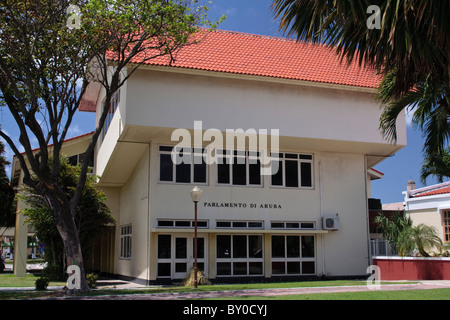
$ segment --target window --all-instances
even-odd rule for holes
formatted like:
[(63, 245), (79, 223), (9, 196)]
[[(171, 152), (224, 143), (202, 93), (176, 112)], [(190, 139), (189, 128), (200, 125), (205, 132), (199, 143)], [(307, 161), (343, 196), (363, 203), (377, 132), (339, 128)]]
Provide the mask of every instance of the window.
[[(70, 165), (75, 166), (79, 164), (81, 164), (83, 154), (78, 154), (68, 157), (68, 161)], [(94, 155), (92, 155), (88, 161), (88, 165), (89, 167), (93, 167), (94, 161)]]
[(263, 227), (263, 222), (261, 221), (216, 221), (216, 228), (237, 228), (258, 229), (262, 229)]
[(313, 156), (309, 154), (279, 153), (278, 156), (278, 171), (272, 175), (272, 186), (276, 186), (294, 188), (313, 188), (313, 175), (312, 170)]
[(315, 274), (315, 259), (314, 240), (314, 236), (281, 235), (275, 235), (271, 237), (272, 253), (272, 275), (292, 275)]
[[(159, 234), (157, 241), (157, 268), (156, 272), (158, 278), (165, 278), (182, 279), (186, 277), (186, 273), (192, 268), (194, 262), (192, 258), (194, 256), (195, 248), (194, 235), (187, 236), (180, 234), (175, 234), (171, 235), (167, 234)], [(206, 242), (204, 235), (197, 238), (197, 255), (198, 261), (197, 265), (199, 270), (206, 270), (206, 257), (207, 253)]]
[(276, 221), (272, 221), (271, 224), (271, 228), (274, 229), (315, 229), (315, 222), (292, 222)]
[(158, 235), (158, 268), (157, 273), (159, 277), (170, 277), (171, 273), (171, 235)]
[(263, 275), (263, 237), (260, 235), (218, 235), (216, 240), (217, 268), (217, 276), (238, 276), (259, 275)]
[[(206, 163), (203, 157), (203, 149), (178, 147), (176, 151), (173, 146), (159, 146), (159, 153), (160, 163), (159, 182), (189, 183), (193, 183), (206, 184), (207, 180), (207, 168)], [(177, 152), (173, 154), (176, 155), (178, 163), (174, 163), (172, 159), (172, 150)]]
[(450, 211), (444, 211), (443, 214), (443, 218), (444, 236), (444, 242), (450, 242)]
[(261, 171), (260, 152), (248, 151), (215, 150), (218, 162), (217, 169), (217, 180), (218, 184), (225, 185), (248, 186), (246, 185), (261, 186), (262, 184)]
[[(102, 139), (104, 138), (108, 130), (113, 118), (118, 106), (120, 102), (120, 90), (119, 90), (115, 92), (111, 98), (111, 101), (108, 112), (107, 117), (106, 117), (102, 133)], [(102, 105), (102, 110), (104, 109), (106, 101), (104, 101)]]
[(120, 238), (120, 258), (123, 259), (130, 259), (131, 257), (132, 236), (132, 227), (133, 226), (130, 225), (126, 226), (122, 226), (120, 229), (121, 233)]
[[(162, 220), (158, 220), (157, 225), (158, 227), (169, 228), (194, 228), (195, 226), (195, 220), (176, 220), (160, 219)], [(197, 227), (200, 228), (208, 228), (208, 221), (206, 220), (197, 220)]]

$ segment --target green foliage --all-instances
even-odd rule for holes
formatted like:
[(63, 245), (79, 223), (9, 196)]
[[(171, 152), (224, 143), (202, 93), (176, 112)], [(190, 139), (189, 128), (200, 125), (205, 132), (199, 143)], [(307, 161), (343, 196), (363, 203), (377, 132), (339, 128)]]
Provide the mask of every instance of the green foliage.
[(99, 276), (93, 273), (89, 273), (86, 275), (86, 279), (88, 284), (91, 289), (95, 289), (97, 286), (96, 287), (96, 282)]
[(36, 280), (35, 285), (36, 290), (46, 290), (48, 286), (49, 282), (49, 279), (46, 277), (41, 277)]
[[(446, 1), (398, 0), (338, 0), (334, 1), (324, 0), (274, 0), (272, 6), (275, 17), (279, 19), (282, 30), (302, 40), (320, 42), (336, 49), (343, 59), (354, 61), (373, 67), (385, 73), (395, 70), (398, 76), (393, 94), (397, 96), (407, 92), (414, 87), (418, 79), (424, 80), (427, 75), (431, 74), (448, 83), (448, 55), (450, 31), (450, 22), (446, 13), (450, 12), (450, 3)], [(371, 15), (367, 9), (372, 5), (376, 5), (380, 10), (380, 28), (369, 28), (367, 22)]]
[(444, 177), (450, 177), (450, 147), (447, 147), (441, 154), (437, 153), (434, 153), (426, 157), (422, 165), (421, 174), (421, 181), (426, 184), (426, 179), (431, 175), (436, 177), (439, 182), (443, 182)]
[(409, 253), (412, 247), (419, 252), (421, 256), (426, 257), (430, 257), (428, 251), (434, 248), (438, 248), (439, 251), (442, 251), (442, 241), (439, 237), (435, 228), (424, 224), (420, 224), (413, 227), (406, 228), (400, 235), (399, 242), (398, 244), (400, 248), (405, 248), (404, 251)]
[[(113, 94), (122, 86), (138, 67), (156, 57), (165, 56), (172, 62), (177, 51), (184, 46), (197, 43), (202, 38), (191, 36), (203, 30), (202, 36), (207, 35), (207, 30), (199, 29), (200, 25), (213, 28), (217, 25), (206, 19), (207, 6), (199, 5), (198, 0), (0, 0), (0, 93), (0, 108), (10, 113), (20, 132), (20, 142), (15, 141), (0, 129), (0, 135), (10, 146), (14, 152), (23, 172), (23, 182), (35, 191), (28, 192), (34, 196), (30, 200), (46, 222), (50, 216), (44, 214), (44, 207), (50, 208), (66, 245), (74, 249), (67, 252), (67, 262), (79, 261), (82, 274), (82, 290), (86, 290), (84, 265), (80, 248), (87, 245), (89, 237), (88, 232), (94, 230), (95, 221), (88, 223), (89, 219), (98, 219), (88, 212), (92, 206), (81, 205), (87, 177), (88, 163), (83, 161), (76, 185), (63, 184), (59, 163), (62, 147), (76, 112), (89, 85), (97, 81), (106, 93), (104, 106), (91, 141), (82, 157), (88, 159), (93, 155), (95, 146), (103, 128)], [(70, 29), (67, 25), (69, 18), (68, 5), (77, 5), (81, 14), (79, 28)], [(56, 259), (61, 252), (56, 241), (47, 246)], [(78, 208), (75, 227), (71, 220), (74, 207)], [(48, 229), (42, 233), (50, 237), (54, 230)], [(40, 152), (35, 152), (33, 144), (36, 140)], [(74, 235), (80, 233), (80, 242)], [(110, 61), (114, 59), (114, 69)], [(73, 180), (72, 174), (67, 180)], [(102, 200), (96, 204), (101, 206)]]
[(398, 243), (398, 239), (400, 235), (403, 230), (412, 226), (412, 221), (410, 218), (406, 217), (405, 213), (401, 211), (396, 211), (390, 218), (386, 216), (381, 212), (375, 217), (374, 221), (378, 226), (381, 230), (383, 237), (389, 241), (392, 245), (396, 245)]
[(393, 71), (384, 76), (383, 80), (380, 85), (376, 99), (380, 101), (384, 106), (380, 121), (380, 128), (383, 135), (393, 142), (397, 140), (396, 123), (397, 119), (401, 114), (403, 110), (412, 113), (412, 124), (423, 132), (425, 139), (424, 147), (423, 149), (428, 165), (425, 163), (423, 167), (422, 179), (434, 165), (442, 165), (442, 159), (445, 155), (444, 150), (450, 136), (450, 127), (448, 124), (450, 113), (450, 88), (449, 83), (442, 83), (436, 76), (429, 74), (422, 80), (418, 79), (415, 84), (414, 90), (410, 90), (401, 97), (393, 99), (393, 88), (398, 80), (398, 78)]
[(5, 166), (9, 164), (3, 155), (5, 150), (2, 142), (0, 140), (0, 227), (13, 227), (15, 222), (15, 206), (14, 201), (15, 193), (12, 187), (8, 178), (5, 170)]
[[(65, 281), (66, 279), (65, 271), (63, 268), (63, 263), (59, 263), (57, 262), (62, 261), (63, 257), (63, 255), (57, 255), (53, 252), (46, 256), (46, 260), (51, 262), (44, 268), (42, 273), (45, 278), (47, 278), (52, 281)], [(62, 249), (63, 251), (62, 245), (59, 249), (63, 252)]]
[[(38, 195), (33, 193), (33, 189), (25, 187), (19, 196), (29, 205), (21, 212), (27, 216), (27, 221), (31, 224), (36, 231), (38, 237), (45, 245), (46, 250), (45, 259), (48, 263), (46, 270), (47, 276), (54, 280), (60, 280), (65, 273), (63, 269), (64, 247), (60, 235), (56, 228), (53, 217), (53, 213), (47, 208), (42, 198)], [(95, 183), (95, 177), (89, 176), (86, 184), (83, 190), (83, 194), (77, 209), (77, 213), (75, 219), (83, 252), (88, 253), (91, 248), (94, 238), (102, 233), (106, 225), (114, 223), (114, 218), (110, 215), (110, 211), (106, 204), (106, 198), (105, 194), (97, 189)], [(80, 166), (73, 166), (69, 164), (66, 158), (60, 158), (60, 175), (58, 181), (69, 198), (75, 190), (80, 170)]]
[(375, 223), (377, 223), (381, 230), (383, 237), (387, 239), (391, 245), (395, 246), (398, 252), (399, 256), (411, 256), (416, 250), (421, 256), (428, 257), (431, 255), (426, 251), (436, 248), (442, 253), (442, 241), (439, 237), (435, 228), (424, 224), (420, 224), (416, 226), (412, 226), (412, 220), (402, 212), (396, 212), (390, 219), (381, 212), (375, 219)]

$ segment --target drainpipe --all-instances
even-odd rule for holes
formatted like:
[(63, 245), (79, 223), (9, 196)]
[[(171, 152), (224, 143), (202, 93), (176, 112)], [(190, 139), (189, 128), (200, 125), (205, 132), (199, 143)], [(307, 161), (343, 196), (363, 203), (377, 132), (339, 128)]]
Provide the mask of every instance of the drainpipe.
[[(321, 161), (319, 161), (319, 184), (320, 204), (320, 209), (321, 223), (323, 223), (324, 214), (323, 209), (323, 201), (322, 182), (322, 170)], [(322, 232), (321, 237), (322, 257), (322, 274), (324, 277), (326, 273), (325, 266), (325, 255), (324, 240), (324, 236)]]
[(146, 258), (147, 264), (147, 284), (149, 284), (150, 280), (150, 227), (150, 198), (151, 176), (151, 163), (152, 165), (151, 156), (151, 149), (152, 145), (150, 142), (148, 145), (148, 169), (147, 167), (148, 172), (147, 187), (148, 192), (147, 197), (147, 233), (146, 231), (147, 237), (147, 260)]
[(365, 156), (364, 159), (364, 174), (365, 180), (364, 178), (365, 184), (365, 196), (366, 202), (365, 200), (366, 212), (366, 220), (367, 240), (368, 260), (368, 266), (372, 265), (372, 258), (370, 240), (370, 219), (369, 215), (368, 196), (368, 191), (367, 186), (369, 182), (370, 184), (370, 179), (368, 176), (367, 156)]

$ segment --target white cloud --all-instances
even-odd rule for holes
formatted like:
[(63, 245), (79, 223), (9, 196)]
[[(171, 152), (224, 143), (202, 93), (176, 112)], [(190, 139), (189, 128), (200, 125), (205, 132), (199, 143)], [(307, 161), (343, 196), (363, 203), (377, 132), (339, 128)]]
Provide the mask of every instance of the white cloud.
[(83, 132), (80, 127), (79, 124), (72, 124), (69, 128), (67, 134), (67, 138), (69, 138), (77, 136), (83, 133)]
[(237, 9), (233, 7), (231, 8), (226, 9), (224, 14), (227, 16), (232, 16), (236, 14), (237, 14)]

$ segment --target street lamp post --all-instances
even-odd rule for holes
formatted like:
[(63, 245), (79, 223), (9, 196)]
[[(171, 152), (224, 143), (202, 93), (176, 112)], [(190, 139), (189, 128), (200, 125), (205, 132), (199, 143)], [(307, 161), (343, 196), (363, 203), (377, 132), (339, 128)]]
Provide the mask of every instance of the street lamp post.
[(200, 199), (202, 192), (202, 190), (196, 186), (191, 190), (191, 197), (194, 204), (195, 217), (194, 222), (194, 288), (197, 289), (197, 204)]

